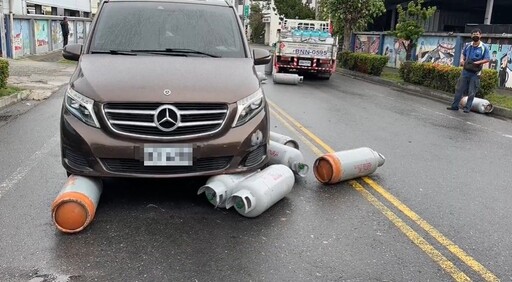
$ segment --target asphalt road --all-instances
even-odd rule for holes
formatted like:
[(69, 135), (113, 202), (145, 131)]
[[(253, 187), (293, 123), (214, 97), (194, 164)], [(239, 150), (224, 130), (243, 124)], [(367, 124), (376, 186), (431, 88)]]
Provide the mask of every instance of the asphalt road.
[(312, 164), (320, 151), (349, 149), (368, 146), (386, 156), (386, 163), (369, 178), (328, 186), (319, 184), (312, 172), (296, 182), (293, 192), (259, 217), (252, 219), (242, 217), (234, 210), (214, 209), (197, 191), (204, 179), (172, 181), (112, 181), (107, 183), (94, 222), (83, 232), (73, 235), (60, 234), (51, 222), (50, 205), (66, 180), (60, 161), (58, 124), (63, 91), (30, 109), (11, 110), (10, 117), (0, 125), (0, 281), (443, 281), (471, 279), (476, 281), (491, 280), (512, 281), (512, 229), (510, 204), (511, 200), (512, 123), (473, 113), (449, 112), (442, 103), (398, 92), (391, 89), (335, 75), (330, 81), (307, 80), (300, 86), (274, 85), (270, 80), (264, 87), (273, 109), (272, 130), (297, 138), (308, 163)]

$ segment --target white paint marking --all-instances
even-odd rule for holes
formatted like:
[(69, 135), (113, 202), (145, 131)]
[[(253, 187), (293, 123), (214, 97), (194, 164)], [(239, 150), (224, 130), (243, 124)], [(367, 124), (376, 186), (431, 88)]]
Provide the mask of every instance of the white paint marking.
[(20, 167), (4, 181), (0, 185), (0, 198), (13, 187), (21, 180), (25, 177), (30, 170), (37, 165), (38, 161), (48, 153), (54, 146), (58, 144), (59, 136), (60, 135), (56, 135), (45, 143), (41, 149), (35, 153)]

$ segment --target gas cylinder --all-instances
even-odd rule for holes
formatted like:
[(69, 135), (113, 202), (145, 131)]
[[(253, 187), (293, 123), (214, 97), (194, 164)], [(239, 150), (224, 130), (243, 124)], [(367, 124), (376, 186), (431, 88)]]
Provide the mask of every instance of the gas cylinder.
[(293, 42), (300, 42), (302, 37), (302, 31), (298, 29), (296, 29), (292, 31), (292, 38)]
[(51, 206), (53, 222), (59, 230), (65, 233), (75, 233), (81, 231), (91, 223), (94, 218), (96, 210), (102, 191), (102, 184), (100, 180), (94, 178), (71, 175), (68, 179), (63, 188), (54, 201)]
[(367, 147), (360, 148), (349, 150), (326, 154), (317, 159), (314, 164), (314, 173), (316, 178), (321, 182), (325, 184), (334, 184), (346, 180), (352, 179), (371, 174), (376, 171), (377, 168), (383, 165), (385, 161), (385, 157), (381, 154)]
[(273, 75), (273, 79), (274, 83), (296, 85), (303, 82), (303, 77), (296, 74), (279, 73), (276, 73)]
[(280, 134), (274, 132), (270, 132), (270, 134), (269, 136), (270, 140), (296, 149), (299, 150), (299, 146), (298, 142), (291, 138), (291, 137)]
[(267, 154), (269, 157), (269, 164), (282, 164), (287, 166), (296, 174), (303, 177), (307, 174), (309, 170), (309, 166), (304, 163), (304, 158), (301, 152), (294, 148), (284, 145), (278, 143), (270, 140), (267, 150)]
[[(475, 97), (472, 104), (471, 110), (476, 112), (483, 113), (489, 113), (493, 111), (494, 107), (488, 100)], [(466, 96), (461, 99), (460, 106), (462, 108), (466, 105), (468, 96)]]
[(278, 164), (279, 165), (272, 165), (246, 179), (239, 184), (239, 190), (228, 199), (226, 206), (229, 210), (233, 205), (239, 214), (248, 217), (255, 217), (259, 215), (290, 193), (293, 187), (295, 178), (293, 172), (287, 166)]
[(237, 191), (237, 185), (243, 180), (256, 173), (257, 172), (248, 172), (250, 173), (230, 174), (226, 174), (213, 176), (208, 179), (206, 184), (199, 189), (197, 193), (199, 195), (205, 193), (207, 200), (217, 208), (218, 207), (224, 208), (227, 200), (233, 193)]

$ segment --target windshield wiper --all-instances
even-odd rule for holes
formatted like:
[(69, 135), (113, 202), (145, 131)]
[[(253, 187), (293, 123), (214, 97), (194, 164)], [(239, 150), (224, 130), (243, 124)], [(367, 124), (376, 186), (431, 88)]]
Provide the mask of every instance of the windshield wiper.
[(103, 54), (120, 55), (124, 55), (135, 56), (138, 54), (129, 51), (115, 50), (107, 50), (109, 51), (101, 50), (95, 50), (90, 52), (93, 54)]
[(155, 54), (164, 54), (172, 55), (181, 54), (179, 55), (188, 54), (193, 54), (207, 56), (207, 57), (220, 58), (220, 56), (203, 52), (191, 49), (179, 48), (168, 48), (164, 49), (158, 49), (138, 50), (131, 50), (131, 52), (143, 52)]

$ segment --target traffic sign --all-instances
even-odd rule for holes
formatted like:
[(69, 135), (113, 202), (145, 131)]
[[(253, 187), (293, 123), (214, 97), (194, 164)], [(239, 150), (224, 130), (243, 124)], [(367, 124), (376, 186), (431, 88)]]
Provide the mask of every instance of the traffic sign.
[(248, 17), (250, 13), (250, 5), (244, 5), (244, 9), (243, 11), (244, 17)]

